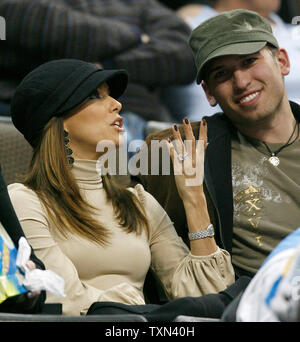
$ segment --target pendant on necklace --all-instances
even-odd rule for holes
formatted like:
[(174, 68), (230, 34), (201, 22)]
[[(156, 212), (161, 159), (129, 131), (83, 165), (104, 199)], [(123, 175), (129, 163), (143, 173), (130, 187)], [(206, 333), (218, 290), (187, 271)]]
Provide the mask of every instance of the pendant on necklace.
[(269, 159), (268, 159), (270, 163), (274, 166), (278, 166), (280, 162), (279, 158), (273, 154)]

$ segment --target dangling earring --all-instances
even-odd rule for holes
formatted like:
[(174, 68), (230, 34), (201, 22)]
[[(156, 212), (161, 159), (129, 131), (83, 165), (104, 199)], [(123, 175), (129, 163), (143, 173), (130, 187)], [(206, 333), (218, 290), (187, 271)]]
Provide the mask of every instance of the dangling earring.
[(73, 153), (72, 149), (68, 146), (70, 141), (69, 137), (68, 139), (69, 134), (68, 132), (64, 130), (64, 142), (66, 154), (67, 160), (69, 165), (72, 165), (74, 163), (74, 159), (72, 155)]
[(217, 105), (217, 100), (216, 102), (215, 98), (210, 98), (209, 100), (210, 106), (214, 107), (215, 106)]

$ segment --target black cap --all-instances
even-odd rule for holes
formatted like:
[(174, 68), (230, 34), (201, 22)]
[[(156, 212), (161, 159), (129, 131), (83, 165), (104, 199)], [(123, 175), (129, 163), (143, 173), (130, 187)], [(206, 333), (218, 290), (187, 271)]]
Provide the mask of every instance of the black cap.
[(48, 62), (41, 65), (29, 73), (22, 81), (17, 88), (13, 97), (11, 104), (11, 114), (12, 120), (15, 126), (24, 136), (27, 141), (34, 147), (43, 129), (52, 117), (57, 116), (62, 116), (80, 104), (103, 83), (106, 82), (110, 89), (110, 95), (117, 99), (123, 94), (127, 86), (128, 80), (128, 73), (124, 70), (103, 70), (95, 64), (75, 59), (61, 59)]

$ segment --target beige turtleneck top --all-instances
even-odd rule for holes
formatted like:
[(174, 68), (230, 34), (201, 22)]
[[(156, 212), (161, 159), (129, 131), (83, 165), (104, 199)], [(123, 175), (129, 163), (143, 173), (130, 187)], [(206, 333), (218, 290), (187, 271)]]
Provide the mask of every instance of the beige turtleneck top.
[(75, 235), (68, 234), (67, 238), (63, 237), (49, 220), (36, 194), (22, 184), (16, 183), (8, 186), (10, 197), (25, 234), (36, 254), (44, 263), (47, 269), (51, 269), (64, 278), (66, 298), (55, 298), (51, 293), (47, 293), (47, 302), (62, 302), (64, 314), (73, 315), (85, 314), (91, 304), (97, 301), (113, 301), (128, 304), (145, 304), (143, 293), (143, 286), (147, 270), (151, 267), (160, 279), (165, 289), (167, 296), (171, 299), (186, 296), (199, 296), (209, 293), (215, 293), (223, 290), (235, 280), (229, 252), (219, 249), (211, 255), (205, 256), (194, 256), (177, 234), (173, 225), (166, 213), (156, 200), (139, 185), (131, 189), (136, 195), (145, 207), (147, 216), (149, 220), (150, 234), (144, 232), (140, 235), (124, 232), (116, 220), (111, 204), (107, 203), (105, 190), (103, 188), (101, 176), (97, 173), (95, 161), (83, 160), (76, 160), (73, 166), (72, 171), (83, 194), (89, 203), (98, 208), (97, 217), (111, 232), (110, 245), (104, 247)]

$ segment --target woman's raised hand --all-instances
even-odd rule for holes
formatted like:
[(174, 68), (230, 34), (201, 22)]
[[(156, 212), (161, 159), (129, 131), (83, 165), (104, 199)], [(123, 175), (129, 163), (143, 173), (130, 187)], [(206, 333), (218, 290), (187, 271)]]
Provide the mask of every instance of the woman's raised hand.
[(198, 141), (196, 141), (191, 125), (187, 118), (183, 120), (185, 140), (183, 141), (177, 125), (173, 125), (172, 130), (174, 139), (172, 143), (169, 139), (167, 143), (174, 170), (175, 180), (178, 192), (183, 201), (195, 201), (199, 195), (203, 195), (204, 164), (204, 160), (205, 150), (207, 146), (207, 125), (205, 120), (202, 120), (200, 124)]

